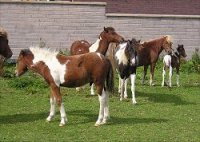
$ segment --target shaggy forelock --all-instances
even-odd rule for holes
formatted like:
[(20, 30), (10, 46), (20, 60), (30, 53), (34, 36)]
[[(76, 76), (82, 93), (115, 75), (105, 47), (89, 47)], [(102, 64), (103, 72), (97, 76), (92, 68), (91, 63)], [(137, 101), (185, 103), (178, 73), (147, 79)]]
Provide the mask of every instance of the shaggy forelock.
[(7, 38), (8, 36), (6, 30), (4, 28), (0, 27), (0, 36)]

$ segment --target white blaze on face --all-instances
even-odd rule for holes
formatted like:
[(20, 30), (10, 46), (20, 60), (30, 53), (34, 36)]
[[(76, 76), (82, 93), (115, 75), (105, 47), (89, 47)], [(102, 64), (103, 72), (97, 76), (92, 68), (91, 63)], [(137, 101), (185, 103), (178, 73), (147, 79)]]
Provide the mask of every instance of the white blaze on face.
[(101, 38), (99, 39), (97, 39), (96, 42), (89, 47), (89, 52), (96, 52), (97, 48), (98, 49)]
[(121, 63), (125, 65), (129, 64), (128, 63), (128, 60), (125, 54), (125, 49), (127, 45), (127, 43), (123, 43), (119, 45), (119, 50), (116, 52), (115, 56), (118, 61), (119, 65)]
[(63, 83), (64, 83), (65, 79), (64, 81), (64, 76), (66, 72), (66, 64), (60, 64), (60, 63), (56, 57), (58, 53), (59, 52), (53, 52), (46, 48), (31, 47), (30, 49), (34, 56), (33, 62), (34, 64), (40, 61), (43, 61), (48, 67), (50, 71), (50, 73), (54, 80), (57, 86), (58, 86)]

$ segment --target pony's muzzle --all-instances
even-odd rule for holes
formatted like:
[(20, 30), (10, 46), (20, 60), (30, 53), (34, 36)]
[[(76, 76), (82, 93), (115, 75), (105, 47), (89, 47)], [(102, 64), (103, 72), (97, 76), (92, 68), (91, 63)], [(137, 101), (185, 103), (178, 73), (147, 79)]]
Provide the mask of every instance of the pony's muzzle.
[(131, 65), (136, 66), (136, 59), (134, 58), (132, 59), (131, 60)]

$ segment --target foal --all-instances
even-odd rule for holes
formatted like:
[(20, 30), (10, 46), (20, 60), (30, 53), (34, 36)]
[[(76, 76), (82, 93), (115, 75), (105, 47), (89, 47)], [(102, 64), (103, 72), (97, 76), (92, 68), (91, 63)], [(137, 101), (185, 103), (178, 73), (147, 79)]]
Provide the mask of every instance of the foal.
[(100, 105), (99, 114), (98, 118), (94, 126), (98, 126), (106, 123), (109, 116), (108, 99), (108, 95), (105, 91), (112, 91), (114, 86), (113, 83), (113, 71), (109, 60), (99, 53), (88, 53), (79, 55), (69, 56), (62, 55), (57, 52), (49, 51), (51, 50), (44, 48), (32, 47), (28, 49), (22, 50), (21, 51), (18, 58), (16, 70), (16, 76), (20, 76), (25, 73), (28, 68), (40, 74), (46, 81), (50, 87), (51, 91), (50, 104), (51, 105), (50, 109), (50, 113), (48, 117), (47, 116), (47, 121), (51, 121), (55, 114), (55, 104), (57, 103), (60, 108), (61, 119), (60, 126), (65, 125), (67, 119), (60, 91), (60, 86), (69, 87), (78, 87), (88, 83), (94, 83), (97, 89), (97, 93), (99, 98)]
[(178, 45), (177, 49), (175, 50), (178, 50), (174, 52), (170, 55), (165, 55), (163, 61), (164, 66), (163, 67), (163, 71), (162, 76), (163, 78), (161, 86), (163, 87), (164, 85), (164, 80), (167, 68), (169, 68), (169, 87), (173, 86), (172, 85), (171, 81), (172, 73), (173, 68), (176, 68), (176, 73), (177, 75), (176, 80), (177, 86), (180, 86), (179, 81), (179, 74), (180, 62), (180, 58), (183, 57), (185, 58), (187, 56), (185, 52), (184, 46), (182, 45)]
[(136, 73), (137, 59), (136, 46), (140, 43), (134, 39), (130, 40), (120, 43), (117, 47), (117, 49), (115, 53), (115, 57), (114, 59), (116, 64), (115, 65), (118, 73), (119, 81), (119, 85), (120, 101), (122, 101), (124, 96), (124, 98), (125, 98), (129, 97), (127, 95), (127, 89), (125, 85), (125, 81), (129, 78), (130, 75), (131, 81), (132, 101), (133, 105), (137, 103), (135, 97), (135, 85)]

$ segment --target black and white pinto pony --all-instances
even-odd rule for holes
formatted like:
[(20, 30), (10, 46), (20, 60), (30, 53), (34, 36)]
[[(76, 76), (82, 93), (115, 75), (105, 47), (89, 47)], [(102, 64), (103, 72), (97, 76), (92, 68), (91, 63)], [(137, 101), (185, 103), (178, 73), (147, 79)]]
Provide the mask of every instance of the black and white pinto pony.
[(125, 83), (127, 83), (127, 80), (130, 76), (131, 82), (132, 102), (133, 104), (137, 104), (135, 97), (135, 86), (137, 62), (137, 57), (136, 46), (138, 45), (138, 41), (137, 41), (134, 39), (126, 41), (125, 41), (119, 44), (116, 49), (114, 56), (115, 66), (118, 73), (119, 81), (119, 85), (120, 101), (122, 101), (124, 97), (125, 99), (128, 97), (127, 93), (127, 89)]
[(93, 83), (96, 87), (97, 92), (99, 99), (100, 106), (98, 118), (94, 126), (98, 126), (106, 123), (109, 116), (108, 99), (108, 95), (107, 91), (112, 91), (114, 87), (113, 74), (112, 67), (110, 61), (101, 54), (93, 52), (94, 53), (89, 53), (78, 55), (71, 56), (67, 56), (60, 54), (56, 51), (52, 51), (46, 48), (32, 47), (28, 48), (30, 49), (25, 49), (20, 52), (17, 62), (16, 71), (15, 70), (16, 76), (20, 76), (25, 73), (29, 69), (30, 69), (41, 75), (45, 80), (48, 84), (51, 90), (50, 105), (50, 113), (48, 117), (47, 116), (47, 121), (51, 121), (55, 115), (55, 108), (56, 102), (60, 109), (61, 118), (60, 125), (61, 126), (65, 125), (67, 121), (67, 117), (65, 111), (60, 90), (60, 86), (67, 87), (78, 87), (88, 83)]
[(181, 57), (185, 57), (184, 58), (187, 56), (185, 52), (184, 46), (182, 45), (178, 45), (177, 49), (175, 50), (177, 51), (173, 51), (172, 54), (168, 55), (165, 55), (163, 59), (163, 65), (164, 63), (163, 68), (162, 78), (162, 82), (161, 86), (163, 87), (165, 84), (165, 77), (167, 69), (169, 69), (169, 87), (172, 87), (172, 82), (171, 80), (173, 72), (173, 68), (176, 68), (176, 74), (177, 74), (176, 78), (176, 82), (177, 86), (180, 86), (179, 81), (179, 77), (180, 61)]

